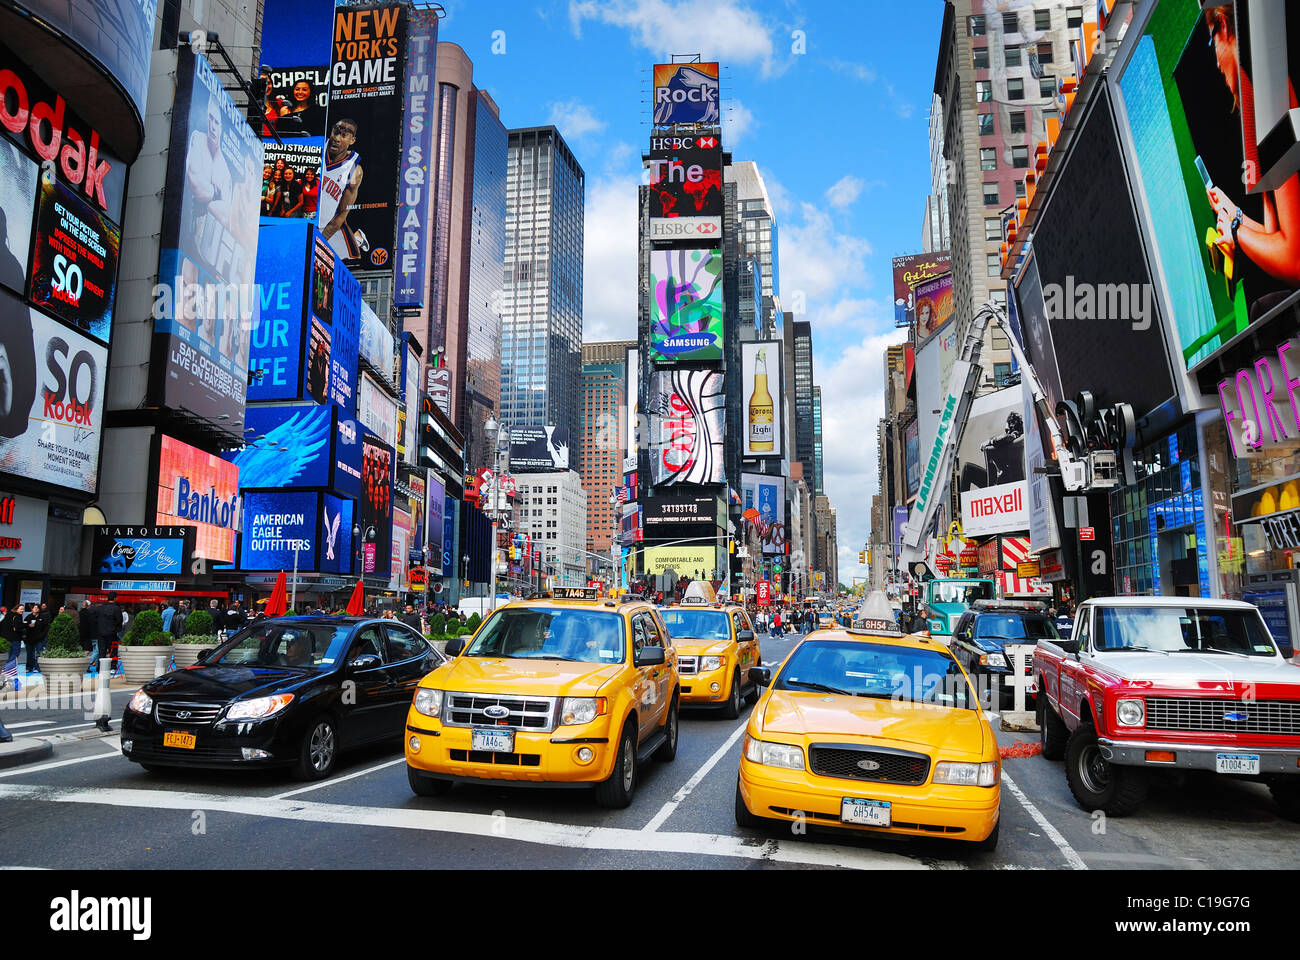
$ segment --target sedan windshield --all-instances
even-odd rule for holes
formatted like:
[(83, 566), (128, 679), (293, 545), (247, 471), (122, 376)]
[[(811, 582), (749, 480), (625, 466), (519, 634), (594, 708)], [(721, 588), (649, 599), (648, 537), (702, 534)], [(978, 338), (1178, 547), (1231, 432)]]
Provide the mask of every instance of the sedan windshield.
[(776, 690), (808, 690), (872, 698), (934, 704), (947, 707), (975, 708), (975, 702), (960, 668), (953, 658), (939, 652), (891, 645), (829, 640), (804, 642), (792, 655), (776, 681)]
[(724, 611), (683, 610), (679, 609), (661, 609), (661, 616), (671, 636), (675, 638), (685, 638), (707, 640), (726, 640), (730, 638), (729, 615)]
[(1267, 657), (1275, 656), (1275, 646), (1258, 612), (1253, 610), (1182, 607), (1125, 607), (1109, 608), (1098, 606), (1094, 643), (1097, 650), (1112, 651), (1126, 650), (1174, 653), (1197, 652), (1215, 654)]
[(975, 636), (982, 639), (992, 639), (1008, 641), (1023, 640), (1035, 642), (1041, 639), (1056, 640), (1060, 638), (1055, 627), (1046, 617), (1017, 614), (985, 614), (977, 618)]
[(285, 666), (311, 670), (330, 669), (342, 654), (342, 648), (351, 629), (350, 625), (335, 625), (314, 623), (304, 624), (266, 620), (251, 627), (216, 649), (214, 653), (203, 661), (204, 665), (239, 666)]
[(470, 656), (568, 660), (603, 663), (623, 663), (626, 658), (626, 644), (622, 618), (619, 614), (579, 609), (547, 608), (501, 609), (485, 623), (463, 655)]

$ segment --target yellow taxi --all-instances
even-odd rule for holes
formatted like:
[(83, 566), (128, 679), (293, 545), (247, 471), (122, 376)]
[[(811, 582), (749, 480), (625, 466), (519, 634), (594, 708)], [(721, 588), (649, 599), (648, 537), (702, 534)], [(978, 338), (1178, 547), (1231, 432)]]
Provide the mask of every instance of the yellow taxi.
[(639, 765), (651, 756), (670, 762), (675, 756), (678, 739), (679, 688), (676, 649), (654, 606), (640, 597), (601, 598), (593, 588), (560, 588), (503, 606), (492, 612), (466, 644), (463, 636), (448, 643), (450, 660), (422, 679), (407, 715), (405, 751), (410, 787), (418, 796), (444, 795), (455, 783), (477, 783), (592, 787), (601, 806), (627, 807), (635, 793)]
[(704, 706), (719, 707), (723, 716), (732, 720), (740, 715), (742, 697), (752, 705), (759, 697), (761, 688), (749, 678), (749, 668), (762, 665), (761, 650), (743, 605), (718, 601), (712, 585), (695, 580), (687, 588), (680, 602), (660, 609), (660, 615), (672, 638), (678, 654), (678, 668), (681, 681), (681, 701), (684, 706)]
[(897, 631), (888, 602), (879, 591), (868, 599), (850, 628), (818, 631), (801, 640), (773, 675), (767, 667), (750, 670), (755, 680), (768, 688), (752, 712), (744, 738), (735, 799), (735, 818), (741, 827), (752, 828), (774, 819), (868, 831), (947, 838), (971, 842), (976, 850), (991, 851), (998, 841), (1001, 768), (996, 736), (963, 669), (941, 642)]

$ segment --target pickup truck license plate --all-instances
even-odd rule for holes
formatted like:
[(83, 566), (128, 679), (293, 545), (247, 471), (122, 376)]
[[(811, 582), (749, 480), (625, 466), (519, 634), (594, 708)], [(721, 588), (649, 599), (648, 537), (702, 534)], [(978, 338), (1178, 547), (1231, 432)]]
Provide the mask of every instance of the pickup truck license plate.
[(471, 734), (471, 749), (475, 751), (514, 753), (514, 730), (501, 730), (473, 728)]
[(188, 749), (192, 750), (196, 748), (196, 735), (185, 731), (165, 731), (163, 737), (163, 746), (170, 747)]
[(842, 807), (841, 816), (842, 822), (882, 827), (889, 827), (891, 823), (891, 802), (854, 798), (842, 798)]
[(1251, 775), (1258, 775), (1260, 771), (1260, 755), (1232, 754), (1222, 754), (1216, 754), (1216, 773)]

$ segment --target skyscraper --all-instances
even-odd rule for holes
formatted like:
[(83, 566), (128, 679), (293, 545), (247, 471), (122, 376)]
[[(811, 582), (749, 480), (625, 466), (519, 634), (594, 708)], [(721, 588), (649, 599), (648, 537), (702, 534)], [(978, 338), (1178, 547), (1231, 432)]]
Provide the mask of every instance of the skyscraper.
[(588, 552), (608, 553), (616, 516), (621, 514), (621, 504), (609, 505), (611, 490), (621, 484), (625, 434), (619, 410), (626, 401), (626, 353), (637, 345), (634, 340), (582, 344), (582, 418), (580, 422), (579, 469), (588, 498), (586, 540)]
[[(740, 276), (740, 330), (757, 330), (757, 340), (781, 336), (782, 316), (779, 303), (778, 244), (777, 220), (763, 180), (754, 161), (738, 161), (725, 167), (725, 179), (736, 184), (737, 225), (741, 241), (741, 256), (755, 263), (752, 271), (742, 268)], [(761, 306), (762, 314), (756, 316), (756, 305)], [(755, 279), (762, 291), (755, 291)]]
[(555, 126), (510, 130), (508, 142), (506, 239), (501, 348), (501, 422), (511, 427), (555, 425), (577, 438), (581, 390), (582, 306), (585, 174)]
[(803, 477), (814, 494), (821, 492), (814, 441), (814, 396), (811, 322), (795, 321), (785, 327), (784, 336), (786, 354), (792, 375), (794, 408), (791, 436), (793, 447), (792, 459), (803, 463)]

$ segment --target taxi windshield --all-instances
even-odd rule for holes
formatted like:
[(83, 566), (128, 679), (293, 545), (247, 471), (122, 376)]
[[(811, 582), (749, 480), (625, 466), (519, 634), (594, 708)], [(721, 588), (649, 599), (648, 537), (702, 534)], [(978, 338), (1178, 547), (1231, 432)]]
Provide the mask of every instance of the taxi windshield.
[(351, 629), (350, 625), (339, 625), (287, 623), (268, 620), (253, 626), (218, 648), (203, 662), (205, 666), (283, 666), (314, 670), (331, 667), (342, 655), (342, 646)]
[(730, 638), (730, 626), (728, 614), (724, 611), (712, 610), (696, 610), (669, 608), (660, 610), (661, 616), (672, 638), (685, 638), (707, 640), (726, 640)]
[(956, 661), (938, 652), (892, 645), (829, 640), (804, 642), (791, 656), (774, 685), (778, 690), (807, 691), (930, 704), (945, 707), (976, 709), (976, 702)]
[(616, 613), (579, 609), (547, 608), (504, 608), (493, 614), (483, 626), (462, 656), (565, 660), (599, 663), (623, 663), (627, 657), (622, 617)]

